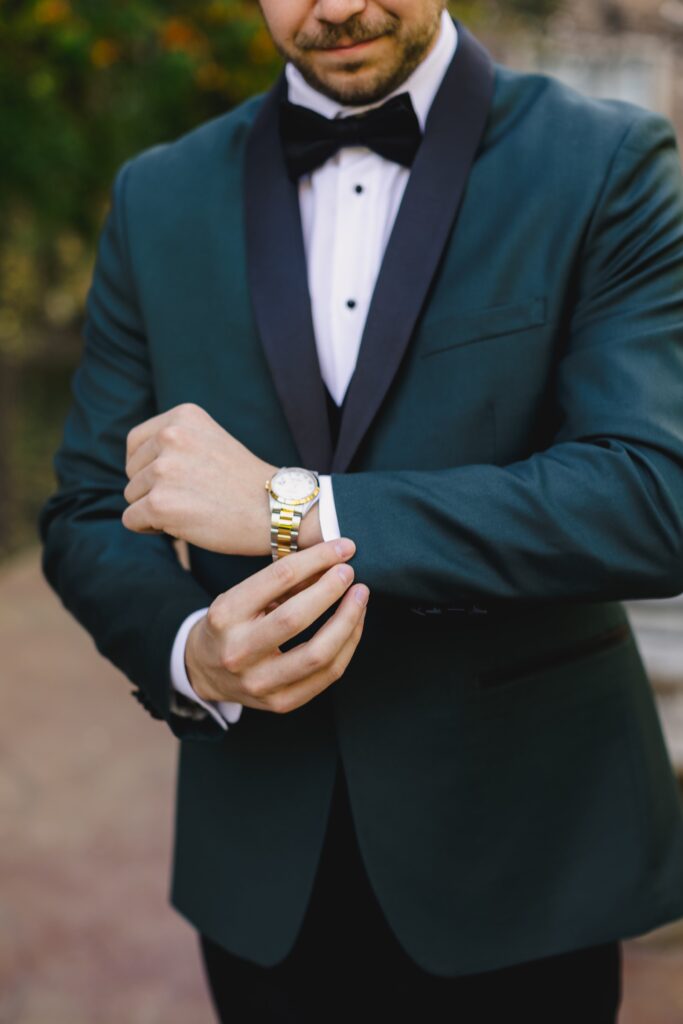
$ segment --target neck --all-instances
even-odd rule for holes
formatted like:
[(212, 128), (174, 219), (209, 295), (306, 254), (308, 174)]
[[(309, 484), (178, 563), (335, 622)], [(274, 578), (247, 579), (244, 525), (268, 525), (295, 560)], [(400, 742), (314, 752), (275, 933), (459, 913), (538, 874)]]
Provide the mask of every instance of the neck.
[(333, 99), (309, 84), (296, 66), (289, 62), (285, 65), (284, 73), (286, 78), (288, 97), (292, 103), (307, 107), (328, 118), (333, 118), (340, 115), (358, 113), (375, 106), (401, 91), (409, 93), (423, 132), (431, 103), (457, 48), (458, 34), (455, 22), (444, 8), (441, 15), (439, 31), (434, 33), (427, 51), (412, 72), (402, 79), (401, 83), (383, 94), (382, 98), (371, 103), (353, 104)]

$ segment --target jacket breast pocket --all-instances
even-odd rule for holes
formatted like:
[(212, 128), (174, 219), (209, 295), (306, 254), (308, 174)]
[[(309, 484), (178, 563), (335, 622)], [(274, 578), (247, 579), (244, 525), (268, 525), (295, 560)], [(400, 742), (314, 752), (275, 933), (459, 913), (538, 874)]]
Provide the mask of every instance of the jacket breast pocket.
[(425, 357), (484, 340), (513, 334), (543, 325), (547, 318), (547, 302), (544, 295), (494, 307), (452, 313), (447, 316), (425, 321), (420, 328), (421, 341), (419, 347), (420, 356)]

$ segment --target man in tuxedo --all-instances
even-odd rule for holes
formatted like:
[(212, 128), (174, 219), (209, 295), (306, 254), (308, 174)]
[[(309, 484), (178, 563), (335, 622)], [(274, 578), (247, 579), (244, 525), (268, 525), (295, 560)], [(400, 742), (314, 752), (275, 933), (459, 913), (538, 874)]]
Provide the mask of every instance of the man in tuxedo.
[[(133, 695), (180, 740), (171, 902), (196, 928), (215, 1006), (222, 1020), (344, 1020), (352, 1013), (408, 1013), (425, 1019), (496, 1021), (513, 1006), (530, 1021), (615, 1021), (620, 998), (621, 940), (683, 916), (683, 809), (650, 688), (623, 605), (625, 599), (667, 597), (683, 591), (683, 194), (675, 137), (667, 119), (626, 103), (586, 99), (549, 77), (506, 70), (438, 0), (261, 0), (262, 13), (286, 64), (273, 88), (181, 137), (138, 154), (119, 169), (99, 246), (71, 408), (55, 463), (59, 486), (39, 514), (45, 576), (103, 653), (137, 685)], [(190, 572), (178, 563), (172, 537), (188, 542)]]

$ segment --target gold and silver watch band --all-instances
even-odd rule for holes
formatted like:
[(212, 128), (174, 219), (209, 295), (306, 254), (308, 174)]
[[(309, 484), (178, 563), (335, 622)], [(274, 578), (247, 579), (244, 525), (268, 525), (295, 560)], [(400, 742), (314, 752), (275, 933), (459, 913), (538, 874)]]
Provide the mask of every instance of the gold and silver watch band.
[(302, 510), (274, 501), (271, 513), (271, 547), (273, 560), (297, 550), (299, 529), (302, 517)]

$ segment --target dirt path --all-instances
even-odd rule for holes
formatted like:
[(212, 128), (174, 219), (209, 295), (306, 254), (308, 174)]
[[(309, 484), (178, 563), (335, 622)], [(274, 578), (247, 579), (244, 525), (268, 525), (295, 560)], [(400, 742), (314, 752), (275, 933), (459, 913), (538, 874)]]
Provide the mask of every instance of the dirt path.
[[(0, 725), (0, 1024), (213, 1024), (193, 928), (167, 903), (177, 742), (165, 725), (149, 717), (130, 695), (131, 683), (98, 653), (89, 635), (72, 619), (43, 579), (37, 548), (7, 563), (0, 572), (0, 675), (3, 712)], [(683, 927), (625, 944), (624, 1005), (619, 1024), (683, 1024)]]
[(14, 560), (0, 572), (0, 673), (3, 710), (0, 724), (0, 1023), (15, 1024), (213, 1024), (194, 931), (167, 902), (177, 741), (164, 724), (152, 719), (129, 694), (133, 684), (98, 653), (89, 635), (69, 616), (42, 577), (37, 549)]

